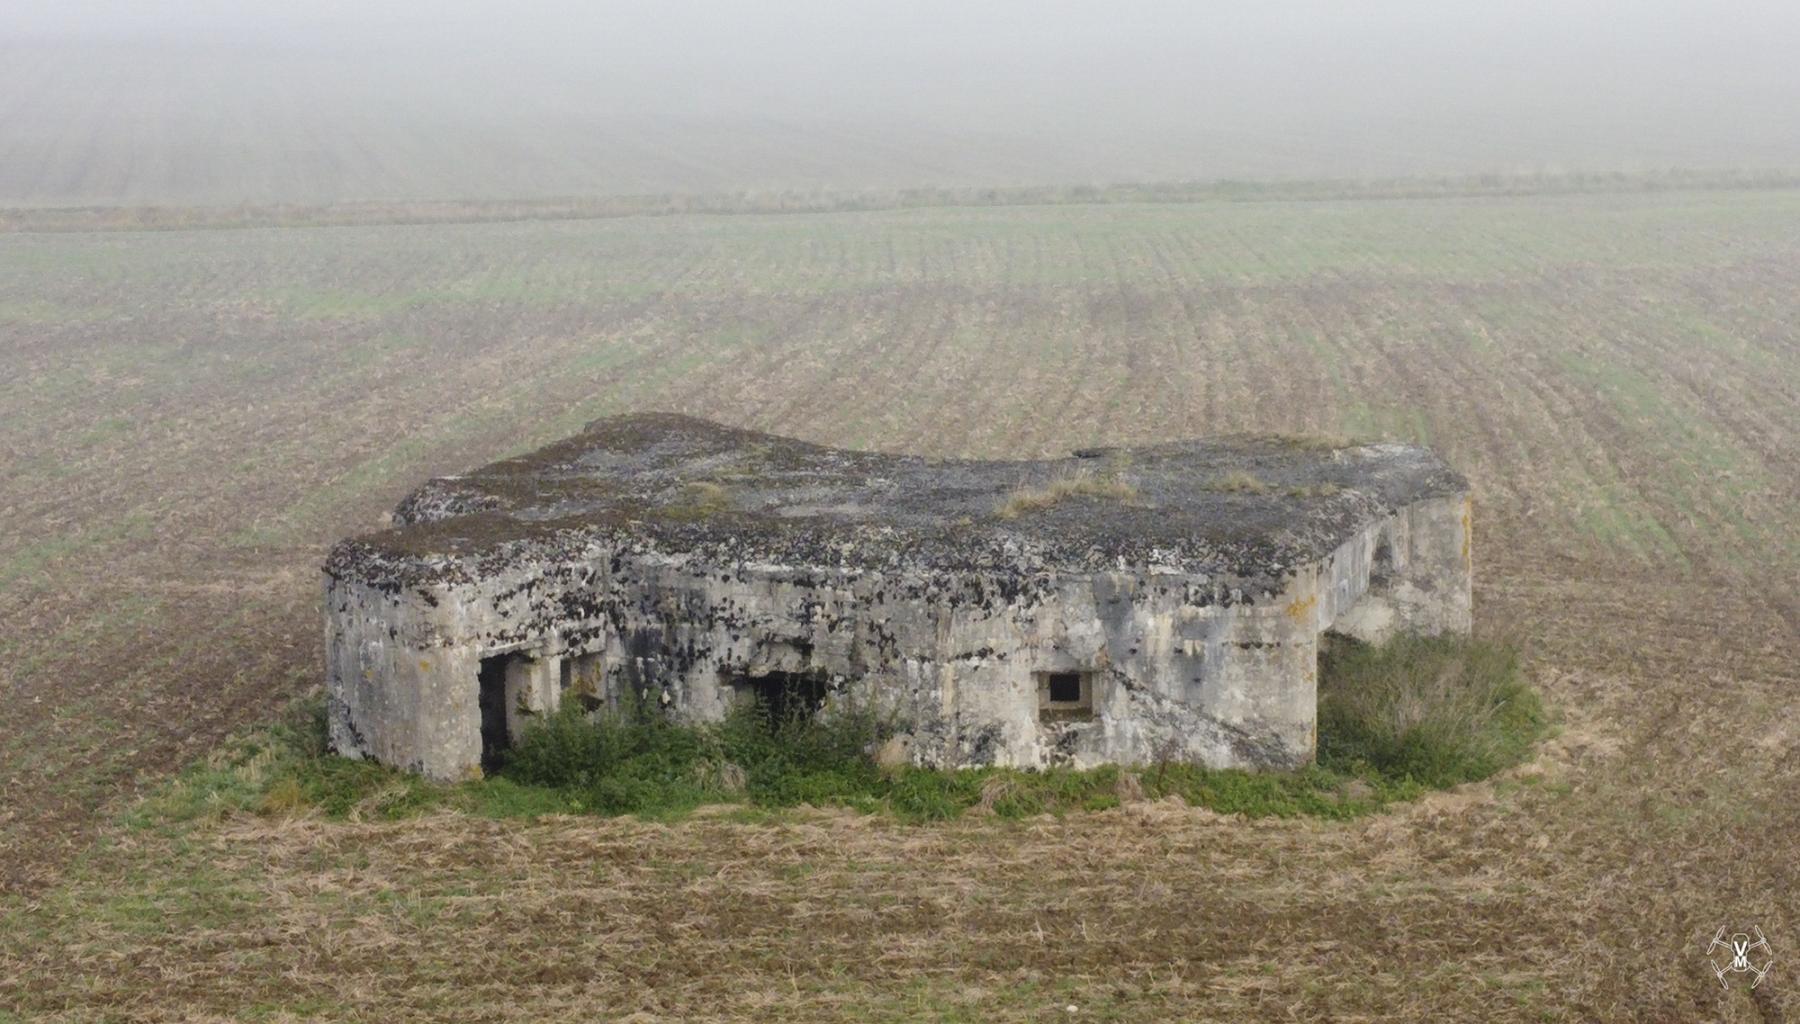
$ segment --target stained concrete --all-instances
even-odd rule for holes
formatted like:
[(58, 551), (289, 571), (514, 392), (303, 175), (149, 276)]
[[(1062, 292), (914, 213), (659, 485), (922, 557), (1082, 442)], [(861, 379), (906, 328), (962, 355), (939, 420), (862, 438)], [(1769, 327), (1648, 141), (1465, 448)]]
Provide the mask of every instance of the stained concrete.
[[(1039, 767), (1186, 759), (1217, 767), (1291, 768), (1314, 756), (1318, 636), (1328, 628), (1375, 641), (1396, 631), (1467, 632), (1470, 622), (1470, 508), (1467, 482), (1423, 447), (1395, 444), (1338, 445), (1284, 437), (1235, 437), (1073, 453), (1069, 458), (1018, 462), (947, 460), (829, 448), (670, 414), (613, 417), (535, 453), (425, 484), (396, 509), (394, 529), (341, 542), (325, 565), (331, 737), (335, 749), (452, 780), (478, 773), (484, 756), (479, 677), (483, 659), (495, 659), (509, 738), (569, 698), (600, 707), (638, 693), (685, 721), (715, 720), (778, 672), (805, 677), (824, 689), (824, 711), (868, 707), (902, 726), (905, 756), (922, 765)], [(1072, 705), (1049, 701), (1053, 685), (1081, 694)]]

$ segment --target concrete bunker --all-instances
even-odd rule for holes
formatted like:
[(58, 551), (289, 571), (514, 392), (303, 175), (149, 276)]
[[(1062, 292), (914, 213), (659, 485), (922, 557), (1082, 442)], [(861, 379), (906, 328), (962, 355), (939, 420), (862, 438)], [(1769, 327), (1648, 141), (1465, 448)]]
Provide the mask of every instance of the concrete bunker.
[[(1467, 632), (1470, 615), (1470, 515), (1467, 483), (1423, 447), (1395, 444), (1330, 445), (1278, 437), (1233, 437), (1100, 451), (1118, 487), (1056, 486), (1098, 464), (1088, 457), (1012, 462), (936, 459), (828, 448), (669, 414), (611, 417), (540, 451), (425, 485), (398, 506), (394, 528), (338, 544), (326, 564), (329, 714), (333, 747), (449, 780), (492, 770), (535, 719), (575, 700), (590, 712), (644, 700), (681, 721), (717, 721), (738, 701), (759, 700), (775, 718), (871, 707), (906, 729), (908, 755), (920, 765), (1041, 767), (1186, 759), (1217, 767), (1291, 768), (1313, 758), (1318, 646), (1327, 629), (1372, 641), (1398, 630)], [(1022, 486), (1058, 496), (1023, 510), (1000, 511)]]

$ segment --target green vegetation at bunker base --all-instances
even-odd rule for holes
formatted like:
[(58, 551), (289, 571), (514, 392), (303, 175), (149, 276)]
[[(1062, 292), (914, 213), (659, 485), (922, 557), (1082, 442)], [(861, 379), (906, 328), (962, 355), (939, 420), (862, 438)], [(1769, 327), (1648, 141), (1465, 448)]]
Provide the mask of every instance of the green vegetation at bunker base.
[(1460, 639), (1403, 637), (1378, 648), (1336, 641), (1321, 662), (1318, 763), (1291, 773), (1255, 773), (1172, 762), (1134, 768), (1053, 769), (1037, 772), (992, 767), (953, 771), (881, 766), (868, 755), (893, 732), (892, 725), (858, 713), (772, 722), (761, 708), (747, 705), (715, 725), (679, 725), (649, 707), (588, 716), (572, 705), (532, 728), (495, 777), (445, 786), (379, 765), (335, 757), (326, 751), (322, 710), (316, 700), (302, 704), (288, 720), (228, 745), (137, 806), (131, 820), (141, 827), (167, 826), (239, 812), (277, 816), (313, 812), (335, 819), (396, 819), (440, 808), (496, 818), (588, 813), (670, 819), (707, 805), (735, 804), (750, 818), (801, 805), (842, 806), (910, 821), (945, 820), (972, 810), (1008, 819), (1102, 809), (1133, 801), (1174, 796), (1224, 814), (1353, 818), (1436, 789), (1479, 780), (1522, 761), (1547, 726), (1537, 695), (1522, 681), (1516, 654), (1500, 644)]

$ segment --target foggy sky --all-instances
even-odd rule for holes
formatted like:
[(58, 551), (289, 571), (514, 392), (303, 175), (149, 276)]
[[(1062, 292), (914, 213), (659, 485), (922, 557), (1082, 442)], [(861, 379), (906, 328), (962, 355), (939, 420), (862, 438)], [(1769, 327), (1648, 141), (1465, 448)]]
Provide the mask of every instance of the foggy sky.
[[(908, 174), (957, 180), (1024, 178), (1033, 153), (1071, 174), (1107, 179), (1367, 174), (1800, 165), (1800, 3), (1456, 3), (1452, 2), (1100, 3), (796, 2), (548, 3), (169, 0), (29, 1), (0, 15), (0, 59), (53, 54), (57, 70), (117, 77), (125, 88), (171, 90), (168, 107), (193, 108), (182, 88), (272, 87), (455, 137), (476, 124), (578, 136), (585, 125), (672, 122), (850, 126), (897, 144), (937, 138), (945, 149)], [(27, 111), (0, 106), (0, 139), (22, 154), (45, 129)], [(40, 58), (32, 82), (0, 82), (53, 106)], [(981, 152), (984, 138), (1014, 155), (995, 163)], [(852, 168), (834, 186), (894, 183), (860, 181)]]

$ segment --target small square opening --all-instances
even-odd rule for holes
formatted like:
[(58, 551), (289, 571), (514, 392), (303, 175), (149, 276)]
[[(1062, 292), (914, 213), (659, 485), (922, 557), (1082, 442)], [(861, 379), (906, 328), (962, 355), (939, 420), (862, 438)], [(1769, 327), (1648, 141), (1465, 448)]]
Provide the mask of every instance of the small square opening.
[(1056, 721), (1087, 720), (1093, 718), (1093, 673), (1077, 671), (1038, 672), (1037, 678), (1040, 721)]

